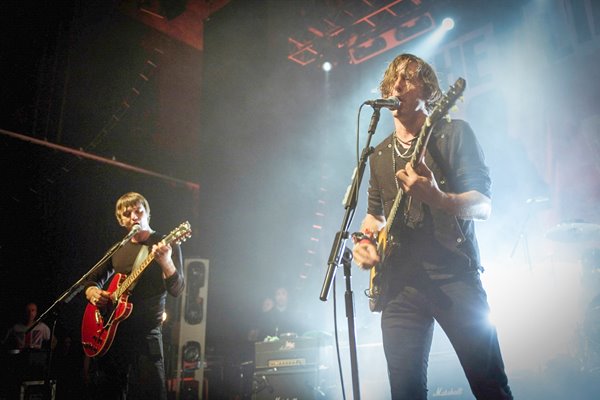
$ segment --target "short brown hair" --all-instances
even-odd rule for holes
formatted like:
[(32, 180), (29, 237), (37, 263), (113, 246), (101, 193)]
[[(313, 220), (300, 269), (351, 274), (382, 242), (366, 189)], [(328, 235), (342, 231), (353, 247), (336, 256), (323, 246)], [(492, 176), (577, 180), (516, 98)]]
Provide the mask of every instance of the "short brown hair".
[(121, 215), (122, 211), (128, 207), (134, 206), (138, 204), (142, 204), (146, 211), (148, 217), (148, 221), (150, 221), (150, 207), (148, 202), (145, 197), (138, 193), (134, 192), (128, 192), (120, 197), (117, 201), (115, 208), (115, 214), (118, 221), (121, 225)]
[(405, 53), (396, 57), (389, 65), (384, 73), (383, 79), (380, 83), (379, 87), (382, 97), (386, 98), (391, 96), (394, 83), (398, 78), (399, 73), (398, 69), (402, 66), (405, 71), (410, 63), (416, 63), (416, 77), (422, 81), (425, 87), (426, 101), (426, 107), (429, 112), (434, 108), (437, 101), (441, 98), (442, 94), (436, 74), (432, 67), (422, 59), (412, 54)]

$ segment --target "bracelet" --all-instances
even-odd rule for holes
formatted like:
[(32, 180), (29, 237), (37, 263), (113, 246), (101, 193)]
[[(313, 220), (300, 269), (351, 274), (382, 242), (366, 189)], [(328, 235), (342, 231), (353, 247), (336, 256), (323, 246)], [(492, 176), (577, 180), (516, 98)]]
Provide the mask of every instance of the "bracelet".
[(376, 244), (375, 240), (373, 236), (367, 233), (363, 232), (355, 232), (351, 235), (354, 244), (367, 242), (372, 244), (374, 245)]

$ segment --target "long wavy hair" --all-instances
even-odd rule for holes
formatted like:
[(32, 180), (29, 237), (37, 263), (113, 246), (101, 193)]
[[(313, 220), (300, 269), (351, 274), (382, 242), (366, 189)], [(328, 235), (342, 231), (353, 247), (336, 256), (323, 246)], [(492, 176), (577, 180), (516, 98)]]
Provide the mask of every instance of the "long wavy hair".
[(425, 107), (429, 113), (440, 99), (442, 94), (436, 74), (433, 68), (426, 62), (422, 59), (412, 54), (405, 53), (396, 57), (388, 66), (380, 83), (379, 88), (381, 95), (385, 98), (390, 97), (393, 91), (393, 86), (401, 72), (406, 73), (409, 65), (412, 63), (416, 65), (415, 73), (411, 76), (409, 74), (408, 79), (418, 79), (422, 81), (425, 89)]

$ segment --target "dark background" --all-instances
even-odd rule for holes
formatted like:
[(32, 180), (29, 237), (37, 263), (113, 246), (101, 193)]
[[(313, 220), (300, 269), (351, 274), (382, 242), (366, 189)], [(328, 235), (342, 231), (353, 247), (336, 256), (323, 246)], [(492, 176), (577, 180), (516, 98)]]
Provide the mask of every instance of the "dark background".
[[(280, 285), (288, 287), (292, 300), (304, 308), (310, 329), (333, 332), (333, 303), (318, 300), (332, 241), (345, 213), (341, 203), (355, 164), (356, 111), (362, 100), (380, 97), (374, 90), (387, 63), (397, 54), (418, 49), (407, 43), (355, 66), (340, 57), (329, 75), (318, 68), (319, 61), (304, 67), (287, 59), (291, 37), (297, 37), (319, 18), (337, 16), (344, 1), (190, 1), (187, 6), (203, 9), (192, 25), (176, 25), (185, 14), (154, 26), (126, 11), (132, 2), (74, 1), (61, 2), (6, 2), (2, 13), (0, 125), (1, 214), (0, 267), (2, 329), (12, 325), (26, 301), (36, 301), (42, 311), (86, 272), (123, 233), (114, 218), (114, 202), (124, 192), (139, 191), (151, 202), (153, 228), (165, 233), (188, 219), (195, 233), (183, 246), (184, 256), (210, 259), (207, 335), (208, 354), (229, 357), (234, 364), (248, 357), (246, 333), (258, 313), (261, 300)], [(558, 301), (581, 295), (580, 275), (598, 269), (595, 257), (583, 268), (580, 259), (596, 247), (598, 236), (565, 242), (549, 241), (546, 236), (559, 222), (600, 223), (597, 207), (600, 184), (598, 113), (599, 8), (594, 2), (579, 0), (553, 1), (543, 6), (531, 1), (423, 1), (423, 5), (438, 19), (450, 13), (458, 24), (427, 59), (434, 63), (444, 89), (460, 74), (467, 78), (466, 100), (457, 113), (472, 124), (484, 148), (494, 179), (494, 217), (480, 227), (480, 243), (488, 274), (503, 290), (488, 286), (491, 301), (509, 324), (499, 326), (510, 375), (523, 387), (521, 375), (555, 368), (557, 359), (597, 364), (572, 348), (589, 342), (580, 328), (589, 301), (600, 289), (595, 283), (580, 302)], [(367, 276), (355, 270), (354, 282), (360, 343), (378, 341), (378, 317), (367, 312), (363, 291)], [(488, 76), (473, 72), (487, 43), (473, 45), (473, 53), (455, 51), (455, 45), (488, 26), (495, 45)], [(82, 295), (58, 307), (57, 332), (77, 339), (84, 303)], [(7, 135), (8, 131), (140, 168), (134, 171)], [(384, 139), (391, 125), (385, 109), (374, 142)], [(528, 337), (523, 318), (533, 315), (545, 318)], [(558, 339), (548, 348), (530, 349), (547, 332)], [(172, 31), (200, 37), (201, 45), (191, 45)], [(365, 181), (353, 227), (363, 218)], [(363, 136), (371, 110), (363, 109), (360, 129)], [(341, 337), (346, 334), (342, 306), (338, 306)], [(344, 287), (340, 271), (336, 286), (340, 300)], [(556, 327), (569, 327), (570, 334), (558, 335)], [(440, 338), (440, 352), (450, 349)], [(516, 313), (527, 304), (527, 313)], [(328, 55), (339, 57), (334, 48)]]

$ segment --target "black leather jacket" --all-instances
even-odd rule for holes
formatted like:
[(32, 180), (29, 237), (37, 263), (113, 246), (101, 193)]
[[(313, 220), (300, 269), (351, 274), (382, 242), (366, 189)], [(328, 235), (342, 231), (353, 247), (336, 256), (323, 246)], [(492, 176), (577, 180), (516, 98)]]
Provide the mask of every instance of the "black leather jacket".
[[(475, 190), (491, 198), (491, 181), (482, 150), (471, 128), (465, 121), (459, 120), (448, 121), (442, 120), (435, 127), (428, 144), (425, 162), (432, 171), (441, 190), (446, 192), (459, 193)], [(430, 251), (432, 240), (459, 257), (468, 269), (481, 269), (477, 242), (475, 234), (474, 221), (457, 218), (437, 209), (432, 209), (423, 204), (424, 222), (415, 229), (406, 229), (400, 209), (394, 223), (396, 233), (394, 237), (399, 243), (408, 242), (413, 249), (415, 243), (423, 248), (423, 252)], [(388, 217), (395, 198), (398, 191), (394, 177), (392, 155), (394, 151), (391, 135), (375, 147), (369, 159), (370, 173), (368, 196), (368, 214)], [(396, 170), (403, 168), (407, 160), (396, 157)], [(413, 202), (411, 207), (420, 207), (419, 202)]]

